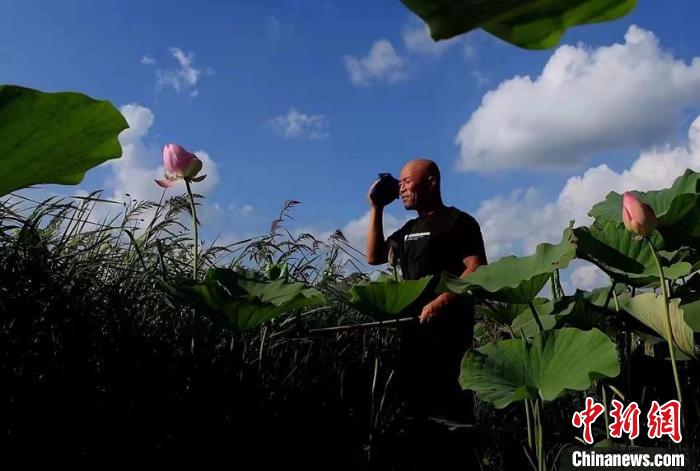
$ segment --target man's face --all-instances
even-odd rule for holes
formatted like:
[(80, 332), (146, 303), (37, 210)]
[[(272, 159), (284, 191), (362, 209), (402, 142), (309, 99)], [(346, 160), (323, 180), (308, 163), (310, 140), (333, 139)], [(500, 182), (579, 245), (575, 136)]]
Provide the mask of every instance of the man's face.
[(428, 189), (425, 172), (415, 166), (408, 163), (402, 170), (400, 176), (400, 196), (405, 209), (410, 210), (416, 209), (421, 199)]

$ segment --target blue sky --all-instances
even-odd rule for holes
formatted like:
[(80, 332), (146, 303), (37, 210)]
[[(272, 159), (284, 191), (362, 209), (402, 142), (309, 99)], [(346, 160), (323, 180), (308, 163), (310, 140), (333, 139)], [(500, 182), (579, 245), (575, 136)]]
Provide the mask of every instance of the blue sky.
[[(398, 173), (403, 163), (413, 156), (430, 156), (442, 166), (444, 202), (474, 214), (482, 225), (491, 257), (530, 251), (536, 242), (556, 239), (568, 218), (582, 219), (586, 205), (613, 189), (666, 187), (674, 178), (673, 172), (700, 161), (687, 135), (700, 105), (700, 54), (700, 36), (695, 33), (700, 4), (693, 0), (656, 1), (640, 0), (634, 13), (616, 22), (573, 28), (564, 37), (561, 50), (524, 51), (478, 31), (437, 46), (430, 43), (421, 22), (397, 0), (393, 1), (177, 1), (1, 1), (0, 25), (0, 81), (49, 91), (72, 90), (112, 101), (118, 107), (130, 105), (128, 118), (140, 119), (141, 127), (123, 142), (129, 155), (123, 164), (108, 164), (92, 171), (78, 189), (54, 186), (47, 189), (64, 194), (101, 188), (114, 197), (126, 189), (141, 198), (161, 194), (150, 181), (161, 162), (160, 149), (166, 142), (178, 142), (191, 150), (204, 151), (216, 167), (206, 185), (207, 203), (203, 229), (210, 238), (219, 233), (229, 240), (264, 231), (287, 197), (303, 202), (293, 213), (295, 227), (323, 234), (340, 227), (362, 249), (362, 218), (367, 210), (365, 193), (378, 172)], [(388, 226), (395, 226), (409, 215), (396, 203), (389, 208)]]

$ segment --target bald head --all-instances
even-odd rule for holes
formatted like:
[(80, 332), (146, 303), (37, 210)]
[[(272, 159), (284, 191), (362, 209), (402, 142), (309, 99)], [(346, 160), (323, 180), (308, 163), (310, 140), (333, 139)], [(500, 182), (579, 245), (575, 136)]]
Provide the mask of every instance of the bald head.
[(409, 172), (417, 177), (424, 178), (433, 177), (439, 185), (440, 173), (438, 166), (433, 160), (425, 159), (413, 159), (406, 163), (401, 173), (403, 175), (405, 171)]
[(434, 161), (427, 159), (413, 159), (405, 164), (400, 175), (400, 194), (405, 208), (418, 210), (425, 205), (433, 205), (437, 203), (441, 204), (440, 185), (440, 172), (438, 166)]

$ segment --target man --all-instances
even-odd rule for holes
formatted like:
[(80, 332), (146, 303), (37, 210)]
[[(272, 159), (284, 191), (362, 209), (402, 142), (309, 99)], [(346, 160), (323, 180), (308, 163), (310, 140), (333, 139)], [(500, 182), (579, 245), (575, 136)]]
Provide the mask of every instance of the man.
[(383, 208), (370, 197), (376, 181), (367, 196), (371, 207), (366, 246), (366, 260), (371, 265), (383, 264), (394, 255), (398, 256), (404, 279), (417, 279), (430, 274), (433, 278), (420, 299), (408, 309), (410, 314), (419, 315), (419, 322), (402, 327), (400, 334), (400, 373), (402, 393), (412, 414), (418, 416), (442, 415), (459, 420), (469, 420), (471, 416), (471, 404), (465, 404), (469, 399), (462, 394), (458, 381), (462, 356), (471, 346), (474, 310), (465, 297), (451, 293), (435, 294), (435, 289), (443, 270), (458, 276), (465, 276), (487, 263), (481, 231), (476, 220), (466, 213), (443, 204), (440, 189), (440, 172), (435, 162), (423, 158), (407, 162), (400, 174), (400, 197), (406, 210), (417, 210), (418, 217), (409, 221), (385, 240), (382, 221)]

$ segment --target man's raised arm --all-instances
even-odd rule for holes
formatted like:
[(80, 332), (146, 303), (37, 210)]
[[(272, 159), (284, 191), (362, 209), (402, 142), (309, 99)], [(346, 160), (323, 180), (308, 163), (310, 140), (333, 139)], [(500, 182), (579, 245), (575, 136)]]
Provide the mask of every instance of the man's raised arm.
[(379, 205), (372, 201), (370, 195), (374, 186), (378, 181), (371, 186), (367, 196), (370, 206), (370, 214), (366, 240), (366, 259), (368, 264), (373, 265), (377, 265), (387, 263), (388, 258), (386, 241), (384, 237), (383, 228), (383, 206)]

